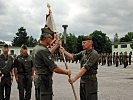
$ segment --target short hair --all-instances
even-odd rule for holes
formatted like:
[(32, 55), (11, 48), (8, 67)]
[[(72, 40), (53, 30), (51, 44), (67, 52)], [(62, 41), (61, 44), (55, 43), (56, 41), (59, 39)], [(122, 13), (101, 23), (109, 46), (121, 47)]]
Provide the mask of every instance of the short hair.
[(4, 44), (3, 47), (4, 48), (8, 48), (9, 47), (8, 44)]
[(27, 45), (23, 44), (22, 44), (21, 48), (23, 49), (27, 49)]

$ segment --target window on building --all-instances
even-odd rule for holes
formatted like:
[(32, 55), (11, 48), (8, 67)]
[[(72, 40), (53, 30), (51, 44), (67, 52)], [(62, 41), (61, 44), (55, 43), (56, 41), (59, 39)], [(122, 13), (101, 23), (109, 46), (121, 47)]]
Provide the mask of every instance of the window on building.
[(128, 45), (125, 44), (121, 45), (121, 48), (127, 48), (127, 46)]
[(14, 55), (14, 50), (10, 50), (10, 54), (13, 55)]
[(118, 48), (118, 45), (114, 45), (114, 48)]
[(32, 54), (32, 50), (30, 50), (30, 56)]

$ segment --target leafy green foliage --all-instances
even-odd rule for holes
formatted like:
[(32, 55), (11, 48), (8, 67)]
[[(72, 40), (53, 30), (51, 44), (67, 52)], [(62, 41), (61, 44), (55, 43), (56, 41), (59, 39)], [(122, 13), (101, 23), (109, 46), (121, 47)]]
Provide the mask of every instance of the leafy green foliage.
[(128, 42), (132, 41), (133, 37), (133, 32), (128, 32), (125, 36), (125, 37), (120, 38), (120, 42)]
[(102, 33), (102, 31), (96, 31), (98, 30), (95, 31), (91, 34), (90, 34), (92, 37), (94, 49), (100, 53), (103, 52), (111, 52), (111, 47), (112, 49), (111, 45), (111, 42), (109, 38), (110, 37), (107, 37), (105, 33)]
[(12, 42), (12, 46), (18, 46), (19, 47), (23, 44), (25, 44), (30, 47), (34, 47), (37, 43), (37, 40), (35, 39), (31, 36), (27, 36), (26, 28), (25, 30), (24, 27), (20, 27), (22, 28), (19, 28), (17, 33), (16, 34), (16, 38), (15, 36)]

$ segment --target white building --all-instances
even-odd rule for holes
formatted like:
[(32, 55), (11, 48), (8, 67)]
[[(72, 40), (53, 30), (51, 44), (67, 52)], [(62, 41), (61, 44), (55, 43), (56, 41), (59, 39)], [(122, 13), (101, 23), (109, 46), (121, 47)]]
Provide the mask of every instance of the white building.
[(132, 44), (129, 42), (121, 42), (117, 44), (112, 44), (112, 53), (115, 52), (119, 52), (117, 53), (124, 52), (122, 53), (127, 52), (128, 55), (131, 51), (133, 54), (133, 50), (130, 45)]
[[(9, 54), (12, 55), (16, 55), (14, 54), (19, 55), (20, 53), (20, 51), (21, 47), (17, 47), (9, 46)], [(28, 49), (28, 54), (31, 55), (33, 48), (34, 47), (27, 47)], [(2, 46), (0, 46), (0, 55), (2, 52)]]

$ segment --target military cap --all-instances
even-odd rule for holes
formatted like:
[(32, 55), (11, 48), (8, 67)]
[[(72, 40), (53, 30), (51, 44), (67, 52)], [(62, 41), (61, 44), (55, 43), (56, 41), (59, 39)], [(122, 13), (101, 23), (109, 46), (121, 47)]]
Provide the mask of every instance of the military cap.
[(83, 36), (82, 39), (82, 41), (91, 40), (92, 40), (92, 37), (90, 36)]
[(4, 48), (8, 48), (9, 47), (8, 44), (4, 44), (3, 46)]
[(27, 45), (22, 44), (21, 48), (23, 49), (27, 49)]
[(48, 34), (53, 35), (55, 33), (48, 28), (49, 27), (45, 27), (41, 29), (43, 35), (44, 34)]
[(41, 29), (42, 33), (40, 37), (40, 41), (41, 40), (46, 37), (46, 36), (50, 34), (52, 36), (54, 36), (54, 32), (53, 32), (47, 27), (45, 27)]

